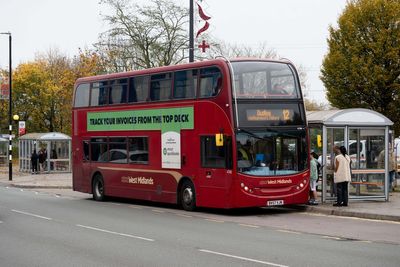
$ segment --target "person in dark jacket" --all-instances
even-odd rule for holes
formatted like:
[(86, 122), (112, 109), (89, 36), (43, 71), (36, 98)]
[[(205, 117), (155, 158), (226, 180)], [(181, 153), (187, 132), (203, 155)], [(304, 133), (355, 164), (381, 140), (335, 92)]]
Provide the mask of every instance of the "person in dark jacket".
[(37, 152), (36, 154), (36, 150), (34, 150), (31, 156), (32, 173), (33, 174), (37, 174), (38, 172), (38, 160), (39, 158)]

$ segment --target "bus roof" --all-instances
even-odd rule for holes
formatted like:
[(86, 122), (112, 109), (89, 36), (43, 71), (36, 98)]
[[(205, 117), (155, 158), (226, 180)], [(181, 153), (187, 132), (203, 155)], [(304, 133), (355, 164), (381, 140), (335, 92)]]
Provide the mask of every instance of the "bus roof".
[[(224, 65), (226, 62), (226, 60), (222, 58), (207, 60), (203, 61), (199, 61), (191, 63), (185, 63), (176, 65), (172, 65), (160, 67), (146, 69), (115, 73), (84, 77), (77, 79), (76, 84), (79, 84), (85, 82), (89, 82), (103, 80), (112, 79), (125, 78), (128, 76), (142, 75), (172, 71), (183, 69), (187, 69), (196, 68), (213, 65)], [(251, 61), (263, 61), (272, 62), (287, 63), (291, 64), (291, 62), (285, 59), (281, 60), (270, 59), (250, 58), (237, 58), (229, 60), (230, 62)]]

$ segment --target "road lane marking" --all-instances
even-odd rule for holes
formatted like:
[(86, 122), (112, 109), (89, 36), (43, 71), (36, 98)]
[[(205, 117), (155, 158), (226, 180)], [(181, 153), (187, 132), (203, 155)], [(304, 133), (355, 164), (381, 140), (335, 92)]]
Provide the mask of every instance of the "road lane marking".
[(177, 213), (173, 213), (177, 216), (188, 218), (193, 218), (193, 216), (189, 215), (181, 214)]
[(143, 240), (152, 242), (156, 240), (148, 238), (133, 235), (122, 233), (120, 233), (103, 229), (92, 227), (78, 224), (75, 226), (83, 228), (97, 231), (107, 233), (116, 235), (121, 236), (133, 238)]
[(153, 212), (160, 213), (165, 213), (165, 211), (156, 209), (152, 209)]
[(260, 228), (260, 226), (245, 224), (239, 224), (240, 226), (252, 228)]
[(258, 260), (244, 257), (228, 254), (213, 251), (209, 250), (201, 249), (198, 251), (203, 252), (218, 255), (242, 260), (247, 261), (258, 263), (271, 266), (284, 267), (288, 267), (287, 265), (283, 265), (275, 263), (263, 261)]
[(17, 213), (30, 216), (42, 219), (48, 220), (52, 220), (52, 218), (46, 217), (39, 215), (27, 212), (16, 210), (13, 209), (12, 211), (16, 213)]
[(135, 209), (143, 209), (143, 207), (138, 206), (134, 205), (130, 205), (127, 207)]
[(204, 219), (207, 221), (219, 223), (223, 223), (226, 221), (213, 219), (206, 219), (208, 218)]
[(299, 232), (287, 230), (278, 230), (276, 231), (284, 233), (295, 234), (299, 235), (302, 233)]
[(322, 236), (322, 238), (329, 239), (337, 240), (341, 240), (343, 239), (339, 237), (329, 236)]

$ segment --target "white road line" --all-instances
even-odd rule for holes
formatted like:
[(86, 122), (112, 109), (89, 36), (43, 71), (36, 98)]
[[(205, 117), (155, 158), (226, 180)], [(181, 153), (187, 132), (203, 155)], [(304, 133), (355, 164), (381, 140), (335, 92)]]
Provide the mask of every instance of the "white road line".
[(127, 237), (138, 239), (139, 239), (152, 242), (156, 240), (153, 239), (146, 238), (144, 237), (136, 236), (128, 234), (120, 233), (112, 231), (102, 229), (88, 226), (78, 224), (75, 226), (79, 227), (84, 228), (101, 232), (117, 235)]
[(332, 236), (322, 236), (322, 238), (329, 239), (337, 240), (341, 240), (343, 238)]
[(252, 228), (260, 228), (260, 226), (245, 224), (239, 224), (240, 226)]
[(174, 213), (174, 215), (186, 218), (193, 218), (193, 216), (189, 215), (182, 214), (176, 213)]
[(153, 212), (160, 213), (164, 213), (166, 212), (162, 210), (152, 209)]
[(226, 221), (221, 220), (211, 219), (205, 218), (207, 219), (203, 219), (210, 222), (220, 223), (224, 223)]
[(17, 213), (30, 216), (42, 219), (48, 220), (52, 220), (52, 218), (46, 217), (31, 213), (22, 211), (16, 210), (13, 209), (12, 211), (16, 213)]
[(247, 261), (258, 263), (266, 265), (281, 267), (289, 267), (286, 265), (282, 265), (280, 264), (263, 261), (258, 260), (244, 257), (227, 254), (213, 251), (201, 249), (199, 251), (212, 254), (228, 257), (242, 260)]
[(134, 205), (130, 205), (127, 207), (131, 208), (136, 209), (143, 209), (143, 207)]
[(295, 234), (299, 235), (302, 233), (299, 232), (287, 230), (278, 230), (276, 231), (284, 233)]

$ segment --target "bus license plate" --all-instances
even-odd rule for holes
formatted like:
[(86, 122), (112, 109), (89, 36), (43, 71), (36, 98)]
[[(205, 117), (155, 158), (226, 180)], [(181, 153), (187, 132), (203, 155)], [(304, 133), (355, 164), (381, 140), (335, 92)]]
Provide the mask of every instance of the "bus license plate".
[(279, 206), (284, 205), (284, 201), (282, 200), (271, 200), (273, 201), (268, 201), (267, 204), (267, 206)]

